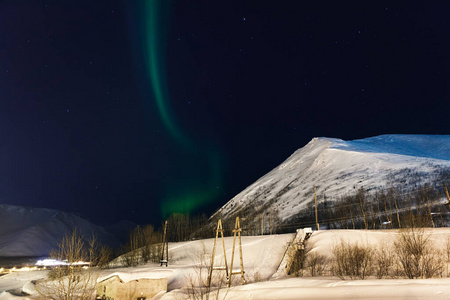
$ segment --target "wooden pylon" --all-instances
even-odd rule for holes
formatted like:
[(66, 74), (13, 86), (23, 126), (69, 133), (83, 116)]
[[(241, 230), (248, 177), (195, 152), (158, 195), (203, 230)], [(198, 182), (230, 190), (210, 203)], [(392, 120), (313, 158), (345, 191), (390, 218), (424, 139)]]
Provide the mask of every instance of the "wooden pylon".
[[(225, 270), (226, 274), (227, 282), (228, 282), (229, 277), (227, 264), (226, 253), (222, 223), (220, 218), (218, 221), (215, 239), (214, 244), (213, 251), (211, 259), (211, 263), (208, 277), (207, 282), (207, 287), (210, 287), (212, 276), (212, 272), (215, 270)], [(225, 266), (219, 267), (214, 267), (214, 261), (218, 236), (220, 231), (223, 246), (223, 250), (224, 260)]]
[[(241, 231), (242, 231), (240, 227), (239, 217), (236, 217), (235, 227), (233, 231), (234, 235), (232, 253), (232, 255), (230, 267), (230, 274), (228, 278), (227, 279), (227, 287), (230, 287), (232, 279), (232, 275), (236, 275), (240, 274), (241, 276), (241, 280), (243, 285), (247, 284), (246, 283), (244, 276), (243, 259), (242, 251), (241, 238)], [(236, 272), (233, 272), (233, 264), (235, 249), (236, 239), (236, 235), (238, 235), (239, 241), (239, 245), (240, 265), (240, 271)]]
[(166, 220), (165, 222), (163, 240), (161, 253), (160, 266), (161, 266), (165, 265), (167, 268), (168, 264), (168, 246), (167, 231), (168, 221)]

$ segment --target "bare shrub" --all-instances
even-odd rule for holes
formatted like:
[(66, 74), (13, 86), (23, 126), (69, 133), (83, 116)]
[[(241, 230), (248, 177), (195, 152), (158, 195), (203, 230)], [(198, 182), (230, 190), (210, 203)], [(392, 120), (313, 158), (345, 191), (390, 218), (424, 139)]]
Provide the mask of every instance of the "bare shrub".
[(394, 244), (396, 255), (400, 265), (400, 273), (410, 279), (419, 278), (429, 278), (441, 275), (444, 269), (444, 263), (445, 258), (440, 250), (434, 248), (434, 244), (430, 239), (430, 235), (425, 235), (422, 228), (407, 228), (409, 229), (402, 230)]
[(316, 252), (308, 252), (305, 259), (305, 267), (309, 272), (310, 275), (314, 277), (315, 276), (321, 276), (324, 272), (326, 265), (327, 260), (326, 256), (320, 254)]
[(374, 267), (376, 275), (378, 279), (382, 279), (384, 277), (393, 277), (394, 273), (393, 269), (395, 260), (392, 254), (392, 248), (385, 243), (380, 243), (377, 249), (374, 253)]
[(293, 275), (299, 277), (303, 276), (306, 271), (308, 272), (310, 276), (318, 276), (322, 275), (326, 268), (327, 261), (327, 257), (316, 252), (311, 252), (314, 248), (314, 244), (309, 241), (310, 240), (306, 240), (302, 243), (292, 244), (288, 249), (287, 255), (288, 259), (288, 266), (290, 266), (288, 271), (288, 275)]
[(262, 281), (262, 277), (259, 271), (255, 271), (257, 272), (254, 272), (253, 276), (253, 280), (250, 282), (257, 283), (255, 282), (260, 282)]
[(122, 256), (122, 262), (124, 266), (129, 267), (133, 267), (138, 265), (139, 261), (139, 257), (135, 251), (132, 251), (128, 252), (123, 255)]
[[(106, 263), (108, 250), (98, 247), (95, 235), (88, 241), (74, 228), (72, 234), (64, 236), (58, 245), (58, 249), (51, 252), (51, 258), (68, 263), (67, 264), (53, 269), (49, 273), (47, 278), (36, 283), (35, 288), (39, 295), (47, 299), (60, 299), (64, 300), (87, 299), (92, 299), (95, 288), (95, 284), (98, 274), (96, 267)], [(78, 262), (86, 262), (82, 265)]]
[(112, 260), (113, 256), (113, 250), (109, 247), (105, 246), (101, 245), (103, 246), (99, 246), (94, 249), (94, 256), (90, 259), (92, 259), (91, 263), (93, 266), (97, 266), (100, 268), (107, 268), (110, 261)]
[(332, 265), (332, 273), (342, 279), (348, 277), (351, 279), (364, 279), (372, 274), (373, 249), (368, 244), (364, 245), (357, 243), (351, 244), (341, 239), (339, 243), (333, 246), (332, 251), (334, 258)]
[(449, 268), (448, 266), (450, 262), (450, 237), (447, 237), (446, 243), (445, 247), (446, 245), (445, 251), (446, 265), (447, 273), (447, 277), (450, 276), (449, 272)]

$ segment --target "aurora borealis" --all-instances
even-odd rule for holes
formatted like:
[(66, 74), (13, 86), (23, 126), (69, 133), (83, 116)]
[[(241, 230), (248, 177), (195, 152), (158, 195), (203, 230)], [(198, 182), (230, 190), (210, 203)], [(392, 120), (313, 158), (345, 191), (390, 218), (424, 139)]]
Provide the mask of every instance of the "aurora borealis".
[(174, 213), (193, 213), (201, 207), (216, 200), (219, 194), (219, 188), (221, 185), (221, 166), (222, 162), (217, 151), (204, 146), (193, 139), (188, 137), (180, 128), (175, 119), (170, 107), (170, 94), (166, 83), (165, 62), (167, 58), (164, 55), (165, 38), (164, 25), (162, 20), (168, 18), (167, 6), (170, 1), (141, 1), (140, 8), (144, 12), (142, 16), (145, 30), (141, 34), (145, 46), (143, 54), (148, 75), (149, 86), (151, 86), (153, 98), (157, 108), (161, 122), (163, 123), (167, 133), (171, 136), (174, 142), (174, 146), (180, 147), (183, 152), (188, 153), (189, 157), (196, 157), (191, 162), (193, 169), (197, 159), (206, 161), (207, 169), (206, 175), (201, 178), (192, 178), (190, 171), (192, 168), (180, 169), (180, 177), (191, 177), (180, 186), (171, 182), (167, 182), (167, 188), (165, 197), (161, 201), (161, 214), (165, 218)]
[(202, 0), (187, 1), (167, 0), (43, 1), (5, 1), (0, 4), (0, 154), (0, 203), (57, 209), (72, 212), (99, 223), (110, 224), (124, 219), (157, 225), (172, 212), (204, 213), (208, 216), (315, 137), (334, 137), (348, 140), (391, 133), (448, 134), (449, 91), (448, 87), (450, 42), (447, 38), (449, 28), (446, 5), (412, 1), (383, 4), (376, 2), (343, 3), (334, 1), (323, 3), (297, 1), (233, 0), (222, 2)]

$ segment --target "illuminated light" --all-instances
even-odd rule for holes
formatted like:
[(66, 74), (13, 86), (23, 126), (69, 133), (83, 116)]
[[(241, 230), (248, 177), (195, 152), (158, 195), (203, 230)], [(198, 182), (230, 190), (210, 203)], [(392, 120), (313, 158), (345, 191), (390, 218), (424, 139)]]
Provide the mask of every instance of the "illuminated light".
[(31, 267), (25, 266), (27, 267), (18, 268), (14, 267), (8, 270), (3, 269), (5, 268), (0, 268), (0, 273), (8, 271), (9, 273), (18, 272), (26, 272), (38, 270), (38, 267)]
[(56, 266), (65, 266), (90, 265), (90, 263), (89, 262), (77, 261), (79, 262), (69, 263), (65, 260), (64, 261), (60, 261), (55, 259), (44, 259), (42, 260), (38, 260), (35, 265), (37, 266), (44, 267), (45, 270), (47, 268), (45, 267)]
[(79, 262), (75, 262), (70, 265), (90, 265), (90, 263), (89, 262), (77, 261)]
[(43, 267), (49, 266), (53, 266), (68, 265), (68, 263), (63, 261), (59, 261), (55, 259), (44, 259), (42, 260), (38, 260), (36, 263), (37, 266), (45, 266)]

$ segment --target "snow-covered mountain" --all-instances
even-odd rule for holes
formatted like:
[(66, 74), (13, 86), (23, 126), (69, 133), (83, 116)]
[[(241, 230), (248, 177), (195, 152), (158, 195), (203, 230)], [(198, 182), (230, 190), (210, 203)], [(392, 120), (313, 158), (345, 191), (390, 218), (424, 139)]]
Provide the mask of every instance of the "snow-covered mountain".
[(346, 195), (352, 194), (360, 188), (371, 190), (397, 185), (402, 188), (409, 187), (428, 182), (441, 184), (440, 177), (443, 172), (450, 175), (450, 135), (383, 135), (374, 137), (350, 141), (333, 138), (313, 138), (307, 145), (293, 153), (290, 157), (277, 167), (241, 192), (222, 207), (214, 216), (226, 218), (232, 215), (250, 215), (243, 212), (250, 210), (266, 215), (273, 215), (282, 221), (286, 221), (303, 210), (310, 209), (314, 198), (314, 186), (317, 186), (317, 194), (332, 201)]
[(113, 246), (117, 246), (119, 242), (114, 236), (103, 228), (75, 215), (76, 214), (62, 212), (50, 209), (23, 207), (10, 205), (0, 204), (0, 256), (43, 256), (48, 255), (50, 250), (56, 248), (59, 240), (67, 233), (71, 233), (75, 227), (83, 235), (89, 238), (93, 232), (99, 240), (106, 244)]

